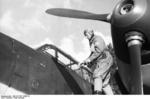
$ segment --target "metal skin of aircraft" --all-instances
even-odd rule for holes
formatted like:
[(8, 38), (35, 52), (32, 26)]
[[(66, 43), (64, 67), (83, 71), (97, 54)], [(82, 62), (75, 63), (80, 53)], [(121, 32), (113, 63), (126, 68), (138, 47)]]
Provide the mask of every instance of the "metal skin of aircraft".
[(150, 0), (121, 0), (116, 6), (111, 14), (96, 14), (83, 11), (68, 9), (55, 8), (46, 10), (46, 13), (53, 15), (65, 17), (75, 18), (84, 19), (88, 19), (102, 21), (107, 22), (111, 24), (111, 32), (116, 58), (117, 63), (118, 67), (118, 72), (122, 82), (125, 87), (129, 93), (130, 94), (139, 94), (150, 93), (149, 89), (150, 85), (150, 64), (149, 66), (150, 60), (150, 27), (149, 29), (150, 23), (149, 19), (150, 17)]
[[(0, 95), (24, 95), (47, 94), (45, 95), (52, 94), (92, 94), (92, 85), (87, 81), (77, 74), (76, 72), (69, 68), (69, 66), (76, 64), (78, 64), (79, 63), (70, 56), (69, 55), (64, 53), (63, 51), (52, 45), (47, 45), (47, 44), (35, 50), (25, 45), (14, 39), (7, 36), (2, 33), (0, 33), (0, 48), (1, 46), (0, 53)], [(67, 65), (61, 62), (58, 57), (61, 55), (69, 59), (69, 63)], [(55, 55), (53, 56), (44, 50), (49, 49), (49, 48), (54, 50), (51, 51), (54, 51)]]

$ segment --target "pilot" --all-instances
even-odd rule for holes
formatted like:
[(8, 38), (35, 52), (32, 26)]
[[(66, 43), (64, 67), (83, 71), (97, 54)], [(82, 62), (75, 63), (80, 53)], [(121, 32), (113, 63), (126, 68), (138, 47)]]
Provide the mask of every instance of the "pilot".
[(109, 83), (110, 75), (110, 67), (111, 67), (113, 63), (113, 59), (109, 51), (108, 51), (104, 41), (101, 36), (99, 36), (95, 35), (93, 30), (84, 30), (84, 35), (89, 41), (90, 49), (91, 53), (88, 58), (81, 63), (82, 64), (90, 64), (86, 66), (88, 66), (88, 68), (90, 68), (93, 73), (94, 87), (94, 94), (102, 94), (103, 91), (106, 94), (113, 94), (113, 92)]

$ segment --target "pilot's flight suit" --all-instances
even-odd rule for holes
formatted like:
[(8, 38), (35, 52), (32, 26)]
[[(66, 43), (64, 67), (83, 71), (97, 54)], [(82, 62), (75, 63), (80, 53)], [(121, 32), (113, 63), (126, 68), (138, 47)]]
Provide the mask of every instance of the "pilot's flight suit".
[(106, 94), (113, 94), (113, 93), (109, 84), (110, 74), (109, 70), (112, 64), (113, 64), (113, 60), (111, 55), (107, 49), (105, 48), (107, 48), (103, 39), (99, 36), (94, 35), (89, 41), (91, 53), (89, 57), (86, 59), (90, 60), (91, 64), (92, 65), (87, 66), (93, 71), (94, 85), (94, 90), (101, 91), (102, 91), (102, 88)]

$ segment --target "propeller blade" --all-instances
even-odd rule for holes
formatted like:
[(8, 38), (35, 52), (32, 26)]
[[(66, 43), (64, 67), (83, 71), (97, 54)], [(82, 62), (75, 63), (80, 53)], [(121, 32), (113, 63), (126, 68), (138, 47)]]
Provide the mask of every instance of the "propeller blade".
[(48, 9), (47, 8), (46, 13), (57, 16), (68, 17), (72, 18), (87, 19), (98, 20), (106, 22), (109, 22), (109, 19), (106, 17), (110, 14), (96, 14), (83, 11), (76, 10), (70, 9), (56, 8), (51, 8), (53, 9)]
[(131, 78), (129, 83), (131, 84), (129, 84), (131, 89), (130, 88), (131, 94), (143, 94), (143, 83), (141, 69), (141, 45), (136, 44), (138, 45), (133, 45), (128, 47), (130, 55), (131, 66), (129, 74), (130, 72), (131, 74), (130, 73), (130, 78)]

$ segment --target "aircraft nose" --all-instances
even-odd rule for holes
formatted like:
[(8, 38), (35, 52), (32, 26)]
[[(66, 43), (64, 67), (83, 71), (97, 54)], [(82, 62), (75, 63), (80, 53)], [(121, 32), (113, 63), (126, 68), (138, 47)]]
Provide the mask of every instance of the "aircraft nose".
[(117, 26), (124, 27), (128, 26), (132, 24), (136, 23), (136, 21), (142, 17), (144, 15), (147, 8), (146, 9), (147, 5), (147, 1), (145, 0), (124, 0), (120, 2), (115, 8), (113, 12), (113, 16), (111, 17), (113, 17), (112, 24)]

